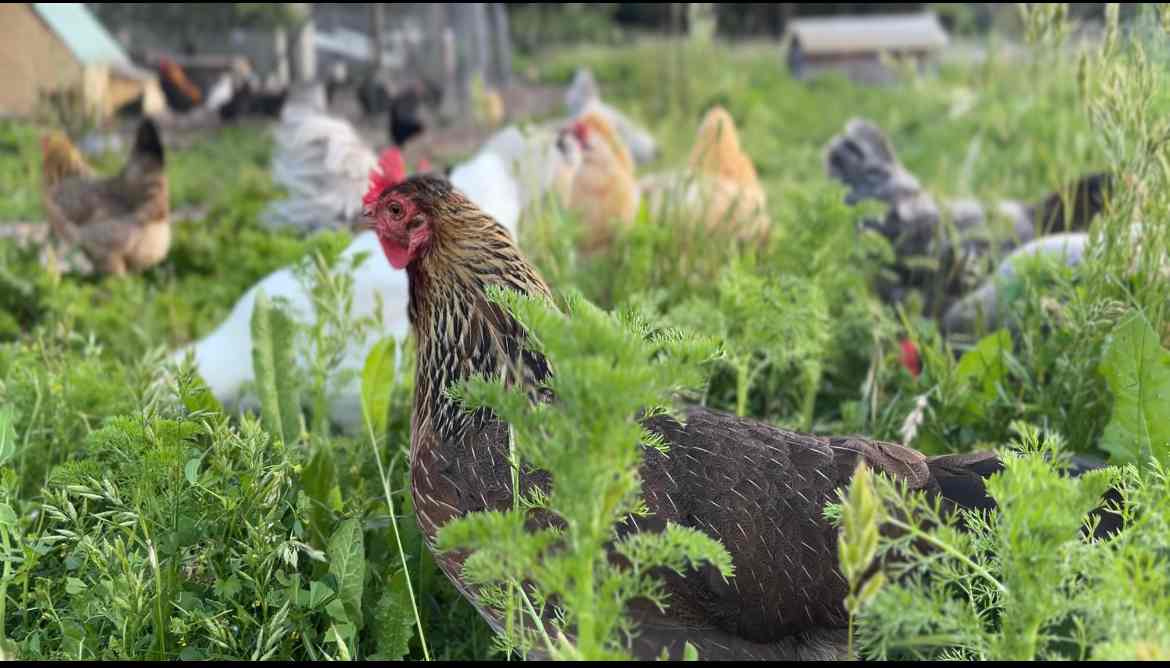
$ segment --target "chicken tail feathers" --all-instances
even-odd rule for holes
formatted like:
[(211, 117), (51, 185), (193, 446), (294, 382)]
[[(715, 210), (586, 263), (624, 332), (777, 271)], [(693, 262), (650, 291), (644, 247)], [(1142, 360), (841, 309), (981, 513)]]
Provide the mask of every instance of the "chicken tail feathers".
[(1114, 185), (1114, 175), (1107, 172), (1098, 172), (1083, 176), (1065, 188), (1051, 193), (1033, 206), (1033, 220), (1039, 223), (1038, 233), (1047, 234), (1058, 232), (1087, 230), (1094, 217), (1103, 210), (1107, 199)]
[[(996, 508), (996, 503), (987, 493), (985, 482), (987, 478), (1003, 470), (1003, 463), (995, 453), (984, 452), (931, 457), (927, 461), (934, 488), (952, 506), (972, 510), (989, 511)], [(1105, 493), (1102, 504), (1089, 514), (1098, 520), (1092, 537), (1099, 539), (1106, 538), (1120, 531), (1123, 525), (1121, 516), (1109, 509), (1122, 503), (1120, 494), (1114, 487)], [(1092, 471), (1104, 468), (1105, 464), (1093, 458), (1080, 455), (1073, 457), (1067, 469), (1067, 475), (1078, 477)]]
[(156, 161), (160, 165), (165, 165), (165, 152), (157, 126), (150, 118), (144, 118), (139, 125), (136, 134), (134, 146), (132, 152), (132, 157), (148, 157)]

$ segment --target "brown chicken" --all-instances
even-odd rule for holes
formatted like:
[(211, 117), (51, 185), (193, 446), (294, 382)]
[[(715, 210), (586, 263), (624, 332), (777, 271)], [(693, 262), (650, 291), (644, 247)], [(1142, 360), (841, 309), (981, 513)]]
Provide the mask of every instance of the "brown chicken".
[(145, 270), (166, 258), (170, 243), (169, 199), (164, 150), (155, 124), (147, 118), (139, 126), (133, 148), (126, 164), (117, 175), (105, 179), (97, 177), (68, 140), (60, 133), (43, 138), (42, 202), (49, 225), (58, 239), (83, 251), (99, 272), (113, 274)]
[(700, 125), (685, 172), (649, 175), (638, 184), (647, 197), (652, 214), (659, 215), (668, 205), (689, 216), (696, 216), (707, 230), (729, 229), (740, 239), (758, 239), (766, 235), (770, 227), (766, 198), (752, 161), (742, 150), (734, 121), (724, 108), (716, 106), (708, 111)]
[(203, 94), (200, 88), (189, 79), (181, 66), (165, 57), (160, 60), (158, 68), (159, 74), (159, 82), (169, 107), (175, 111), (186, 112), (198, 107), (203, 102)]
[[(652, 418), (646, 424), (669, 444), (669, 456), (647, 447), (641, 473), (647, 516), (624, 526), (623, 531), (659, 531), (669, 522), (701, 530), (722, 541), (732, 556), (736, 577), (728, 582), (706, 567), (681, 574), (661, 571), (669, 606), (664, 614), (647, 604), (630, 606), (640, 634), (630, 651), (644, 660), (656, 658), (664, 649), (677, 659), (689, 640), (704, 659), (750, 659), (843, 658), (847, 619), (842, 603), (847, 589), (837, 567), (837, 533), (821, 512), (862, 460), (916, 489), (938, 494), (950, 505), (985, 509), (993, 504), (984, 491), (983, 478), (1001, 467), (992, 453), (929, 458), (903, 446), (854, 438), (827, 438), (798, 433), (699, 406), (686, 410), (686, 426), (665, 415)], [(545, 358), (527, 348), (523, 327), (485, 295), (491, 284), (551, 299), (549, 289), (505, 229), (441, 178), (423, 175), (370, 191), (364, 213), (392, 266), (407, 271), (410, 295), (408, 313), (418, 346), (410, 454), (413, 501), (419, 525), (432, 547), (437, 531), (449, 521), (471, 512), (512, 508), (512, 489), (507, 425), (487, 411), (466, 413), (447, 390), (475, 374), (537, 388), (551, 376)], [(462, 553), (435, 554), (440, 567), (498, 631), (502, 620), (478, 603), (475, 591), (461, 580)], [(520, 485), (549, 485), (548, 474), (525, 470)]]
[(568, 188), (567, 207), (580, 217), (585, 231), (579, 246), (584, 253), (591, 253), (608, 248), (618, 228), (633, 223), (639, 204), (639, 193), (634, 174), (634, 162), (631, 154), (616, 132), (600, 113), (590, 110), (571, 125), (569, 135), (579, 148), (582, 162), (573, 175)]

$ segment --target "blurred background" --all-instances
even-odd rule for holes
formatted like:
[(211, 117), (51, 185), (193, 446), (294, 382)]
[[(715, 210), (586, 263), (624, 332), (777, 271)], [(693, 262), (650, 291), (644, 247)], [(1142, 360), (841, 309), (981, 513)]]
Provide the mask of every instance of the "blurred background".
[[(774, 51), (776, 66), (801, 79), (834, 70), (863, 85), (889, 82), (895, 76), (879, 54), (903, 57), (923, 69), (942, 62), (983, 60), (992, 44), (1000, 54), (1015, 53), (1026, 32), (1017, 7), (995, 3), (480, 3), (453, 4), (207, 3), (197, 9), (181, 3), (12, 3), (0, 8), (4, 37), (0, 55), (10, 85), (0, 88), (0, 116), (55, 120), (79, 139), (93, 128), (110, 126), (113, 119), (145, 114), (163, 117), (165, 125), (187, 129), (258, 116), (277, 117), (290, 84), (315, 80), (326, 82), (331, 111), (372, 129), (385, 123), (361, 121), (384, 113), (398, 101), (430, 128), (453, 128), (545, 115), (558, 108), (560, 95), (546, 84), (567, 84), (572, 72), (547, 55), (570, 48), (629, 46), (661, 39), (740, 43)], [(1082, 3), (1068, 8), (1081, 39), (1099, 37), (1104, 3)], [(681, 97), (676, 76), (661, 80), (661, 88), (644, 93), (665, 99)], [(475, 146), (480, 135), (449, 136), (459, 149)], [(1122, 4), (1122, 19), (1135, 9)]]

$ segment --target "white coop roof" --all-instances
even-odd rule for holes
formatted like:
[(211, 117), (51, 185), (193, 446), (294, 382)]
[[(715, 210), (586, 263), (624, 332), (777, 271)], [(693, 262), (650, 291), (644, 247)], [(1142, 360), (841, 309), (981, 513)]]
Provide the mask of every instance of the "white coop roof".
[(942, 48), (948, 43), (948, 36), (933, 12), (915, 14), (824, 17), (794, 19), (790, 22), (788, 32), (797, 40), (802, 51), (809, 54), (840, 54), (882, 51), (935, 50)]

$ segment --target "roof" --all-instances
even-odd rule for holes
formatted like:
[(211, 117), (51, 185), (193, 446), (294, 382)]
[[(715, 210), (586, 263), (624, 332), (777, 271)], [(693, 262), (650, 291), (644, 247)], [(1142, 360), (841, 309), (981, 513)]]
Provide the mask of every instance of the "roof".
[(914, 50), (935, 50), (947, 45), (948, 37), (934, 13), (927, 12), (918, 14), (824, 17), (795, 19), (790, 22), (789, 33), (797, 39), (802, 50), (810, 54), (851, 53), (881, 51)]
[(121, 47), (87, 8), (81, 3), (31, 3), (34, 9), (50, 28), (66, 45), (73, 54), (84, 65), (110, 64), (130, 66), (130, 61)]

